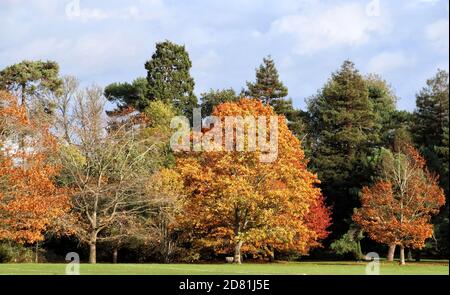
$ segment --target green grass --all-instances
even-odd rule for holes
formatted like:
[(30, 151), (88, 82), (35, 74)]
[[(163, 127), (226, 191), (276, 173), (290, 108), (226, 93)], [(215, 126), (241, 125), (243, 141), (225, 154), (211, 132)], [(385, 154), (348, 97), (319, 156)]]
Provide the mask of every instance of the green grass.
[[(196, 275), (212, 274), (231, 275), (237, 274), (242, 275), (248, 274), (265, 275), (283, 274), (286, 275), (365, 275), (366, 262), (332, 262), (298, 262), (261, 264), (249, 263), (245, 263), (241, 265), (225, 264), (98, 264), (94, 265), (84, 264), (80, 264), (80, 274), (85, 275)], [(418, 263), (408, 263), (404, 266), (400, 266), (396, 263), (392, 263), (382, 262), (380, 266), (380, 274), (385, 275), (449, 275), (449, 270), (448, 261), (425, 261)], [(61, 275), (65, 274), (66, 264), (0, 264), (0, 275)]]

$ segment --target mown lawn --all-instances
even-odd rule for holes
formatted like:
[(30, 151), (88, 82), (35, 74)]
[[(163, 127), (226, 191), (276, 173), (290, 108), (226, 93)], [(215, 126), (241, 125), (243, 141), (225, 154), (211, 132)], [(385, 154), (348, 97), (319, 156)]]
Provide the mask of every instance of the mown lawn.
[[(84, 264), (80, 264), (80, 275), (87, 275), (192, 275), (218, 274), (227, 275), (237, 274), (242, 275), (248, 274), (265, 275), (283, 274), (288, 275), (364, 275), (367, 263), (362, 262), (296, 262), (263, 264), (245, 263), (241, 265), (225, 264), (98, 264), (94, 265)], [(425, 262), (415, 263), (411, 262), (404, 266), (400, 266), (396, 263), (381, 262), (380, 269), (380, 274), (385, 275), (449, 275), (449, 268), (448, 261), (423, 261)], [(0, 275), (64, 275), (67, 264), (0, 264)]]

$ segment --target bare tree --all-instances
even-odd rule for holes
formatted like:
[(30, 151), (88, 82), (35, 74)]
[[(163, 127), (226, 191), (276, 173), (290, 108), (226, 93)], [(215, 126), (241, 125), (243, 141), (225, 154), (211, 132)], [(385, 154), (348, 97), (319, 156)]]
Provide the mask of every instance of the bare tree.
[(73, 111), (73, 104), (75, 100), (75, 96), (78, 90), (79, 83), (76, 77), (72, 76), (66, 76), (62, 77), (63, 83), (60, 93), (51, 93), (51, 97), (50, 99), (55, 108), (54, 113), (54, 124), (55, 130), (58, 136), (64, 139), (67, 143), (71, 143), (70, 135), (72, 134), (71, 130), (73, 121), (73, 117), (71, 112)]
[(124, 221), (135, 217), (147, 209), (148, 205), (143, 183), (148, 179), (147, 157), (153, 146), (145, 138), (141, 138), (138, 132), (124, 128), (117, 128), (107, 131), (107, 125), (104, 118), (104, 99), (102, 95), (102, 90), (98, 87), (91, 87), (77, 94), (74, 110), (73, 143), (65, 146), (62, 150), (61, 156), (65, 174), (65, 181), (74, 191), (72, 200), (74, 214), (78, 218), (72, 230), (80, 240), (87, 243), (90, 248), (89, 263), (96, 263), (96, 246), (99, 241), (112, 241), (124, 232), (112, 230)]

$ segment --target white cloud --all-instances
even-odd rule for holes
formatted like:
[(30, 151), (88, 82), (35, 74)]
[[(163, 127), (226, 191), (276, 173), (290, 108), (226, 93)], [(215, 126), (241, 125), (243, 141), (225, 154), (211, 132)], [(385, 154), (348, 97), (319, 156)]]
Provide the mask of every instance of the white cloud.
[(98, 21), (99, 20), (103, 20), (109, 18), (111, 13), (105, 11), (101, 9), (94, 8), (87, 8), (83, 6), (79, 0), (73, 0), (65, 4), (65, 11), (66, 17), (70, 20), (80, 20), (85, 21), (94, 20)]
[(425, 30), (425, 37), (430, 43), (433, 48), (442, 53), (448, 55), (449, 49), (449, 19), (440, 19), (428, 25)]
[(370, 59), (367, 66), (369, 72), (384, 74), (400, 69), (409, 67), (415, 64), (415, 58), (408, 56), (406, 56), (403, 52), (399, 51), (393, 52), (383, 52), (375, 56)]
[(87, 6), (79, 0), (72, 0), (66, 4), (65, 9), (66, 16), (69, 20), (76, 21), (99, 21), (108, 19), (117, 20), (161, 20), (169, 16), (168, 10), (165, 6), (162, 0), (140, 0), (134, 5), (125, 6), (105, 9), (99, 8), (91, 8)]
[(311, 54), (317, 51), (340, 46), (356, 46), (364, 44), (370, 41), (375, 34), (386, 33), (389, 29), (389, 24), (387, 20), (387, 13), (382, 10), (382, 16), (369, 16), (366, 12), (366, 6), (359, 3), (347, 3), (333, 6), (317, 5), (304, 13), (288, 15), (280, 18), (272, 23), (270, 32), (273, 34), (290, 34), (294, 36), (296, 46), (295, 51), (300, 54)]

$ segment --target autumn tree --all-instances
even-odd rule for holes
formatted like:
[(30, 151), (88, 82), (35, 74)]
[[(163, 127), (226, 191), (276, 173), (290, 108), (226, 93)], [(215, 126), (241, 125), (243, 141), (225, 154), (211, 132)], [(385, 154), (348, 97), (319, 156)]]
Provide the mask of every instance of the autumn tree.
[(170, 121), (176, 115), (176, 111), (171, 105), (159, 100), (154, 100), (149, 102), (142, 112), (137, 112), (131, 108), (124, 108), (117, 110), (115, 114), (109, 113), (109, 129), (126, 128), (130, 131), (133, 129), (138, 131), (140, 139), (145, 143), (151, 146), (146, 162), (147, 169), (143, 175), (147, 179), (142, 179), (140, 184), (145, 201), (143, 205), (146, 209), (139, 214), (127, 214), (126, 218), (119, 220), (101, 235), (108, 237), (107, 243), (112, 249), (113, 262), (118, 260), (118, 249), (132, 245), (145, 245), (160, 261), (169, 262), (179, 250), (177, 243), (177, 237), (173, 230), (174, 216), (177, 209), (178, 196), (182, 194), (180, 177), (175, 171), (168, 168), (173, 166), (175, 162), (173, 152), (170, 148), (169, 141), (172, 131), (170, 127)]
[(175, 170), (167, 168), (163, 168), (150, 175), (140, 184), (143, 189), (142, 205), (144, 210), (138, 214), (125, 214), (116, 218), (114, 224), (106, 228), (100, 235), (100, 240), (112, 250), (112, 259), (113, 263), (117, 263), (118, 259), (119, 250), (123, 248), (129, 248), (135, 246), (143, 246), (157, 258), (160, 262), (169, 263), (181, 250), (179, 243), (178, 232), (176, 232), (176, 217), (180, 209), (180, 201), (183, 195), (183, 181), (181, 177)]
[(380, 163), (380, 168), (383, 176), (372, 186), (363, 188), (361, 196), (362, 207), (353, 215), (353, 220), (362, 226), (363, 228), (373, 240), (391, 246), (391, 252), (397, 244), (400, 248), (400, 263), (405, 264), (404, 248), (423, 248), (426, 239), (432, 236), (433, 227), (430, 221), (432, 215), (438, 213), (440, 208), (445, 202), (443, 190), (439, 187), (437, 178), (427, 171), (424, 158), (409, 144), (403, 144), (393, 153), (386, 150)]
[(142, 131), (142, 136), (152, 143), (154, 147), (151, 154), (152, 171), (157, 171), (163, 168), (167, 168), (172, 167), (175, 163), (175, 158), (173, 152), (170, 147), (169, 141), (173, 131), (170, 127), (170, 123), (173, 117), (177, 114), (175, 109), (171, 105), (158, 100), (154, 101), (151, 101), (143, 113), (147, 120), (145, 127)]
[[(44, 234), (55, 225), (57, 218), (63, 218), (69, 208), (69, 198), (67, 189), (58, 187), (55, 183), (55, 177), (59, 174), (60, 168), (53, 160), (58, 147), (55, 139), (50, 133), (47, 126), (38, 125), (28, 116), (24, 105), (20, 105), (17, 98), (5, 92), (0, 92), (0, 240), (8, 240), (23, 244), (34, 244), (44, 239)], [(18, 143), (20, 137), (22, 145)]]
[(175, 231), (177, 222), (176, 217), (180, 212), (180, 201), (184, 195), (183, 188), (183, 181), (182, 176), (172, 169), (164, 168), (154, 173), (150, 178), (146, 186), (146, 190), (148, 197), (150, 209), (146, 224), (148, 231), (150, 241), (155, 245), (155, 252), (163, 262), (168, 263), (171, 259), (179, 247), (177, 235)]
[[(316, 186), (319, 182), (316, 175), (308, 171), (306, 167), (307, 163), (299, 141), (288, 129), (284, 117), (276, 116), (271, 107), (263, 105), (259, 100), (243, 99), (236, 103), (225, 103), (216, 107), (213, 115), (218, 117), (223, 122), (215, 131), (222, 135), (226, 127), (223, 121), (226, 116), (253, 116), (256, 121), (267, 119), (278, 123), (278, 128), (267, 133), (259, 129), (257, 134), (261, 141), (265, 140), (264, 136), (278, 132), (278, 141), (269, 143), (278, 149), (277, 156), (271, 164), (260, 160), (261, 155), (267, 152), (260, 146), (254, 150), (250, 149), (252, 122), (243, 123), (245, 134), (244, 139), (245, 147), (242, 151), (226, 149), (225, 144), (220, 143), (211, 151), (179, 153), (176, 167), (183, 178), (186, 196), (183, 200), (182, 210), (178, 220), (180, 227), (187, 231), (191, 230), (197, 238), (193, 242), (212, 249), (217, 253), (228, 253), (233, 250), (235, 262), (240, 264), (242, 253), (273, 256), (273, 251), (296, 251), (304, 254), (326, 235), (325, 229), (329, 216), (327, 209), (316, 210), (323, 205), (321, 192)], [(325, 220), (324, 224), (316, 225), (308, 214), (313, 210), (320, 211)], [(236, 136), (231, 142), (237, 147), (239, 143)], [(231, 130), (237, 131), (237, 125), (231, 125)], [(213, 129), (205, 128), (203, 136)]]
[(306, 224), (309, 229), (315, 233), (307, 244), (309, 249), (317, 248), (318, 247), (322, 247), (321, 241), (328, 237), (330, 233), (328, 229), (332, 222), (331, 215), (331, 208), (325, 202), (325, 198), (321, 194), (315, 201), (310, 204), (309, 211), (305, 217)]

